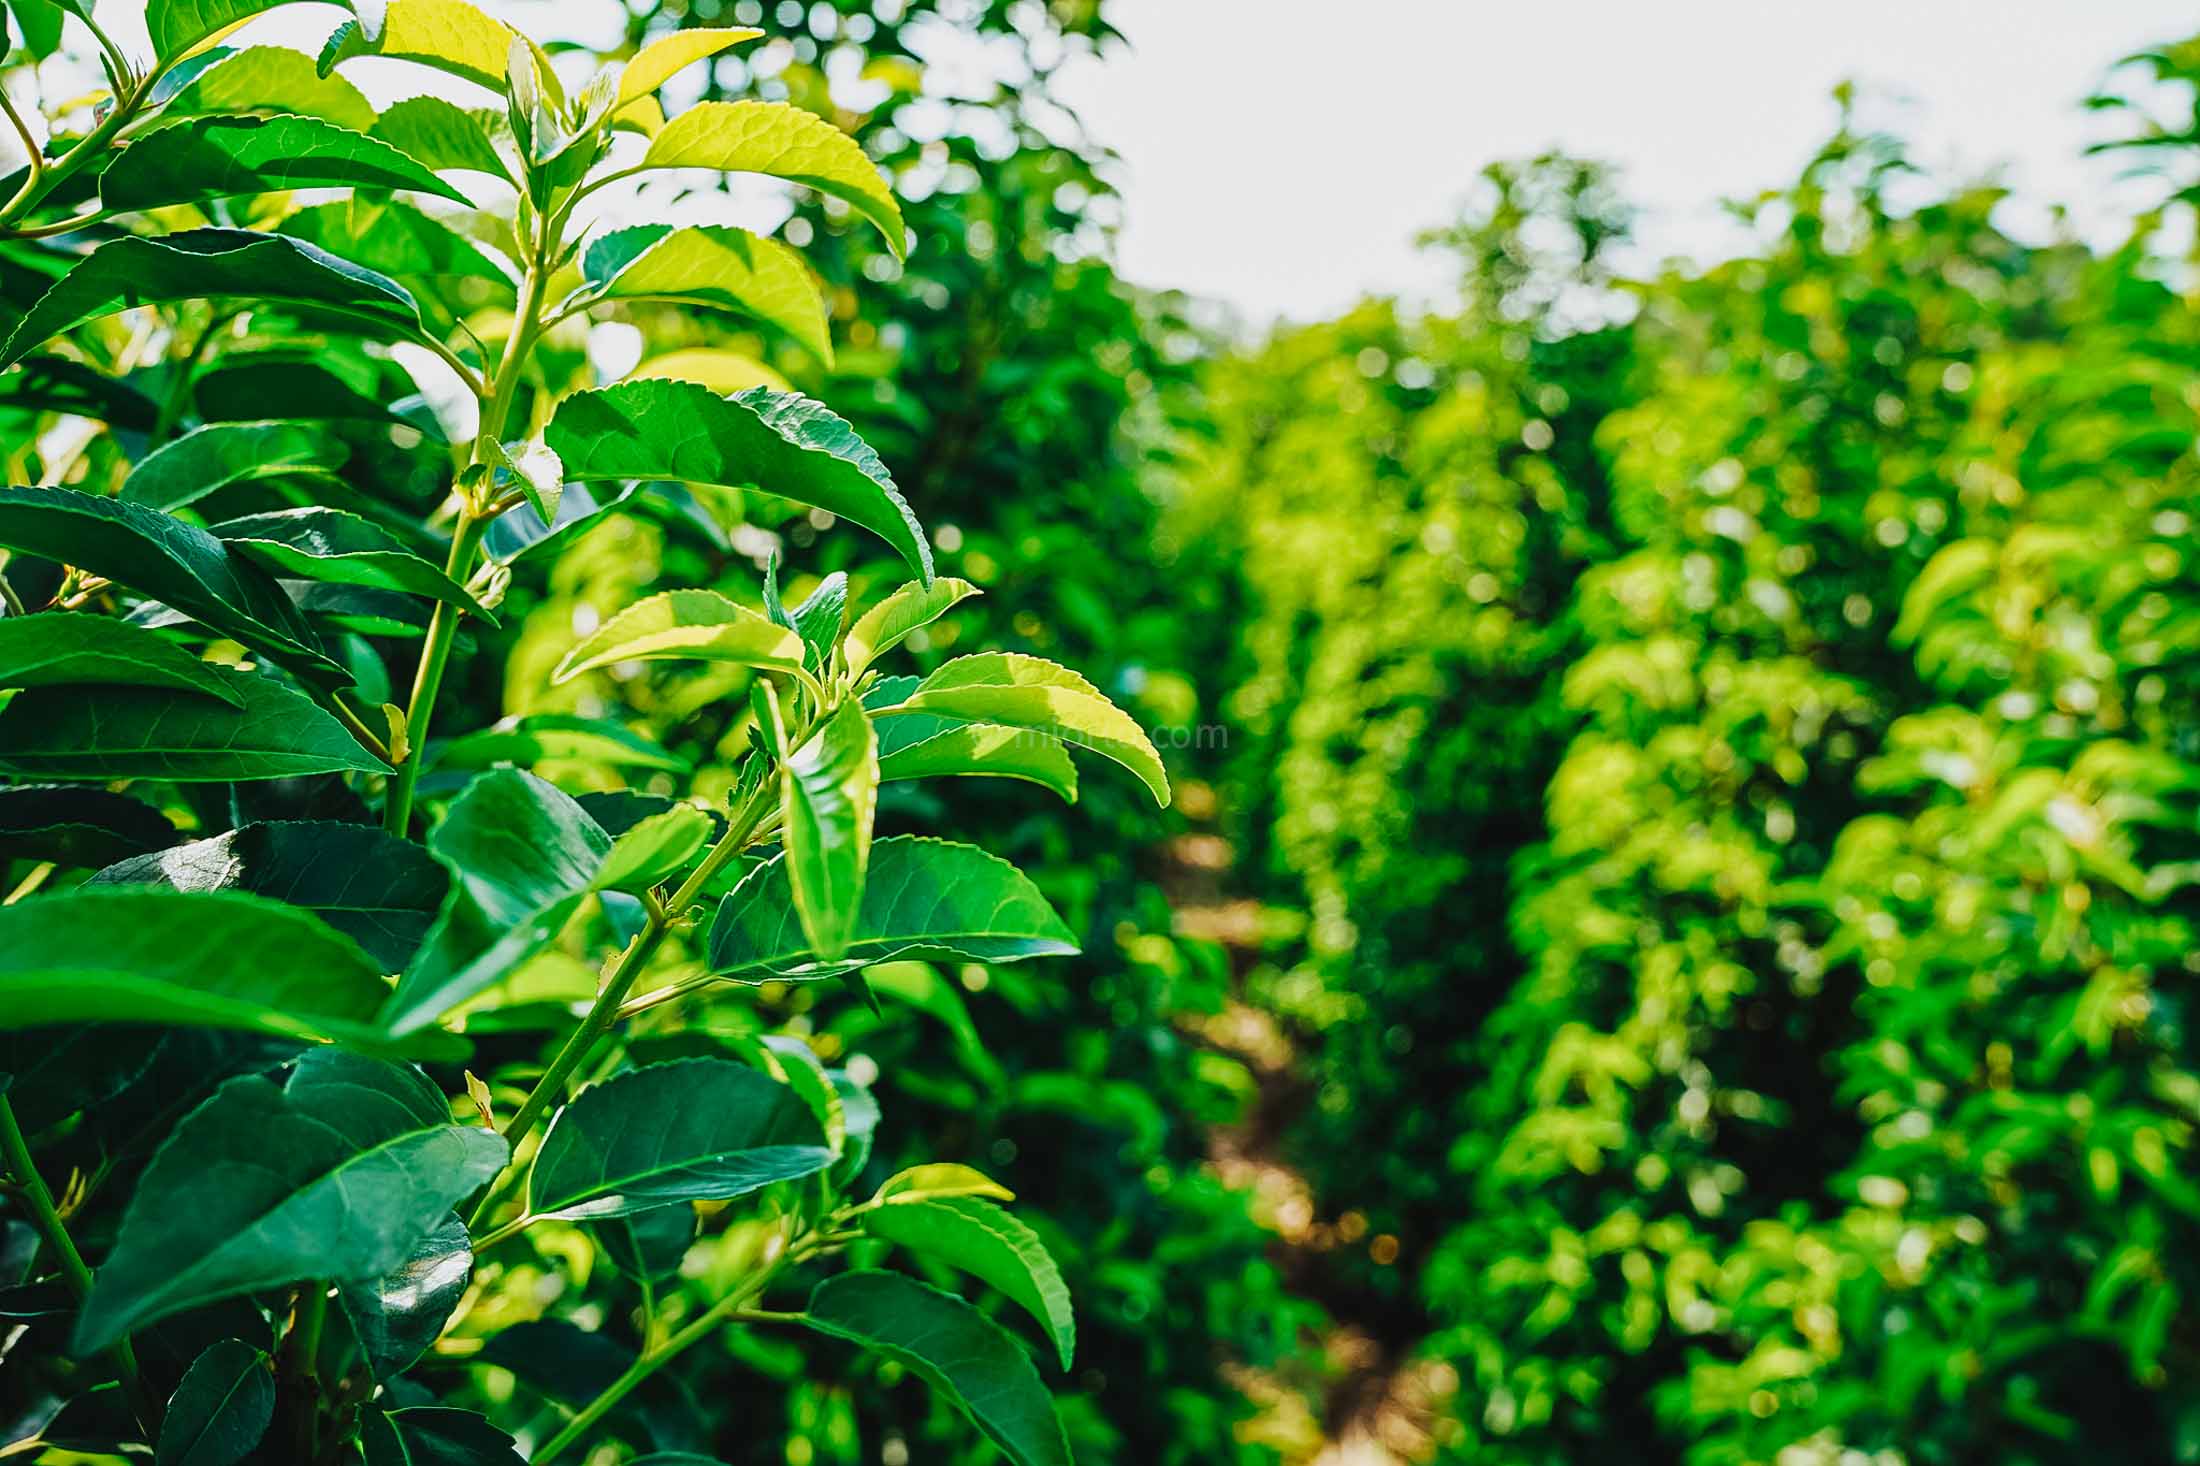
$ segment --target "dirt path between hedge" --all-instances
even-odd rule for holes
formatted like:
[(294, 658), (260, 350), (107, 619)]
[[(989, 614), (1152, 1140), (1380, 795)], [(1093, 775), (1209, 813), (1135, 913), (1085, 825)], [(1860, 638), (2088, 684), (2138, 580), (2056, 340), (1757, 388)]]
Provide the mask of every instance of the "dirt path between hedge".
[(1177, 936), (1219, 944), (1230, 956), (1236, 997), (1216, 1016), (1186, 1015), (1178, 1021), (1200, 1041), (1243, 1062), (1255, 1079), (1255, 1093), (1237, 1124), (1209, 1129), (1208, 1163), (1219, 1179), (1250, 1196), (1253, 1217), (1275, 1237), (1270, 1254), (1292, 1290), (1322, 1306), (1332, 1323), (1326, 1336), (1310, 1341), (1321, 1364), (1304, 1379), (1232, 1364), (1224, 1372), (1257, 1408), (1240, 1433), (1277, 1449), (1288, 1466), (1411, 1466), (1432, 1454), (1443, 1394), (1448, 1393), (1444, 1368), (1399, 1358), (1413, 1341), (1388, 1341), (1356, 1321), (1358, 1298), (1338, 1283), (1328, 1255), (1342, 1248), (1371, 1246), (1364, 1219), (1352, 1211), (1326, 1217), (1311, 1184), (1287, 1157), (1288, 1133), (1313, 1094), (1292, 1037), (1274, 1016), (1243, 1000), (1243, 978), (1261, 955), (1261, 906), (1238, 891), (1234, 850), (1209, 827), (1174, 838), (1160, 852)]

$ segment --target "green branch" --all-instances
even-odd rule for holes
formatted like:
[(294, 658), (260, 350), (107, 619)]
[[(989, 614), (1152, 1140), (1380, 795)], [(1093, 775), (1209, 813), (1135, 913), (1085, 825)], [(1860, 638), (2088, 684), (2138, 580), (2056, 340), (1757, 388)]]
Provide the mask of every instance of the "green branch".
[[(0, 1158), (19, 1189), (33, 1227), (56, 1254), (66, 1286), (80, 1305), (89, 1297), (94, 1279), (71, 1237), (49, 1189), (38, 1170), (9, 1098), (0, 1090)], [(149, 1440), (157, 1430), (161, 1411), (145, 1386), (129, 1337), (125, 1336), (108, 1351), (115, 1364), (132, 1412)]]

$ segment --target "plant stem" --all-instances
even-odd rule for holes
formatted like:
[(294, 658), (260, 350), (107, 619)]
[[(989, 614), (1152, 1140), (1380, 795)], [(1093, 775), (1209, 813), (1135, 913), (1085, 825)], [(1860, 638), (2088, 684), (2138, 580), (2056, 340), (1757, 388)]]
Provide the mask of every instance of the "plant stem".
[[(532, 1455), (535, 1466), (543, 1466), (579, 1439), (591, 1427), (662, 1366), (728, 1322), (739, 1321), (748, 1310), (745, 1306), (761, 1295), (779, 1271), (802, 1255), (797, 1247), (790, 1247), (742, 1285), (656, 1347), (640, 1355), (622, 1374)], [(794, 1314), (760, 1314), (756, 1316), (775, 1320), (800, 1318)]]
[(16, 200), (35, 194), (41, 183), (45, 167), (42, 150), (11, 99), (6, 94), (4, 86), (0, 86), (0, 112), (13, 127), (25, 147), (29, 173), (15, 198), (9, 201), (7, 209), (11, 211), (16, 207)]
[[(705, 888), (744, 847), (769, 805), (761, 796), (774, 785), (767, 779), (716, 845), (663, 907), (651, 906), (644, 927), (630, 941), (580, 1026), (569, 1036), (502, 1133), (508, 1142), (515, 1166), (520, 1147), (547, 1110), (561, 1097), (566, 1082), (617, 1018), (625, 998), (665, 935)], [(493, 1182), (468, 1221), (469, 1232), (478, 1232), (503, 1196), (504, 1176)]]
[[(57, 232), (50, 226), (37, 230), (17, 230), (7, 227), (97, 154), (134, 118), (151, 89), (155, 77), (148, 77), (125, 95), (118, 95), (109, 115), (58, 159), (46, 164), (5, 207), (0, 207), (0, 237), (33, 237), (37, 234)], [(111, 41), (95, 25), (94, 30), (111, 56), (116, 54)]]
[[(18, 1185), (32, 1224), (59, 1259), (65, 1283), (80, 1305), (88, 1296), (93, 1282), (91, 1271), (78, 1251), (38, 1169), (7, 1095), (0, 1091), (0, 1160)], [(126, 1335), (109, 1352), (115, 1362), (130, 1409), (150, 1440), (159, 1423), (161, 1413), (143, 1381), (131, 1343)]]
[[(412, 802), (423, 759), (430, 722), (456, 634), (459, 609), (440, 600), (434, 606), (406, 715), (408, 752), (391, 783), (385, 802), (385, 829), (403, 838), (408, 832)], [(470, 506), (460, 512), (445, 569), (449, 578), (462, 584), (471, 572), (473, 557), (488, 523), (474, 515)]]
[[(433, 713), (461, 611), (444, 602), (435, 604), (406, 716), (408, 751), (386, 798), (384, 824), (389, 832), (404, 838), (408, 832), (413, 798), (429, 734)], [(490, 464), (517, 391), (522, 367), (538, 331), (544, 288), (549, 223), (546, 219), (532, 259), (528, 261), (512, 328), (482, 404), (472, 459), (475, 464)], [(466, 493), (445, 570), (448, 577), (462, 585), (471, 577), (474, 555), (488, 524), (488, 497)]]

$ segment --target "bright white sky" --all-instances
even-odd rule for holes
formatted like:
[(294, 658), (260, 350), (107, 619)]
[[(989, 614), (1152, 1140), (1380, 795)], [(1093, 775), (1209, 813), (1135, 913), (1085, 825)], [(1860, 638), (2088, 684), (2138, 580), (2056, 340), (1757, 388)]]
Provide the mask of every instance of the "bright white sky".
[(1921, 161), (1972, 175), (1996, 164), (2027, 199), (2069, 202), (2082, 220), (2116, 216), (2115, 165), (2079, 156), (2103, 125), (2077, 106), (2115, 60), (2147, 44), (2200, 31), (2200, 11), (2187, 0), (1549, 0), (1507, 5), (1468, 0), (1122, 0), (1110, 9), (1131, 44), (1065, 75), (1065, 94), (1101, 140), (1121, 152), (1126, 218), (1120, 261), (1128, 279), (1225, 300), (1255, 320), (1328, 316), (1366, 293), (1433, 294), (1448, 284), (1446, 266), (1412, 247), (1417, 231), (1449, 220), (1482, 165), (1555, 146), (1622, 164), (1629, 196), (1648, 211), (1641, 233), (1658, 255), (1715, 256), (1732, 245), (1715, 202), (1787, 182), (1833, 126), (1832, 87), (1852, 77), (1886, 100), (1867, 116), (1900, 123)]

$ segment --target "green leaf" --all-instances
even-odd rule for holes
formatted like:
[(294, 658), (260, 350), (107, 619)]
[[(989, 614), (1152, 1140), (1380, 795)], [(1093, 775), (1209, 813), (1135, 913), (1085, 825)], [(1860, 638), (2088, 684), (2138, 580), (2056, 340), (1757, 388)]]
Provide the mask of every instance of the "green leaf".
[(528, 772), (506, 769), (480, 775), (453, 801), (428, 839), (428, 848), (454, 875), (451, 893), (424, 950), (404, 974), (384, 1016), (389, 1026), (400, 1033), (415, 1031), (492, 984), (551, 941), (596, 886), (612, 842), (570, 797)]
[(203, 530), (147, 508), (70, 489), (0, 488), (0, 545), (96, 573), (155, 598), (218, 633), (260, 648), (331, 687), (348, 684), (348, 674), (322, 651), (315, 633), (273, 578)]
[(216, 670), (152, 631), (109, 617), (77, 613), (55, 612), (0, 618), (0, 688), (112, 684), (172, 689), (202, 694), (241, 708), (243, 699)]
[(595, 239), (584, 256), (583, 274), (602, 299), (664, 301), (730, 309), (779, 328), (830, 367), (833, 357), (825, 304), (819, 285), (800, 255), (786, 246), (733, 227), (648, 224), (618, 230)]
[(279, 821), (249, 824), (223, 834), (126, 860), (98, 872), (89, 885), (156, 884), (187, 892), (240, 891), (309, 911), (359, 944), (384, 972), (398, 970), (418, 949), (447, 895), (448, 875), (421, 847), (371, 826), (328, 821)]
[(864, 1213), (863, 1227), (871, 1235), (933, 1257), (996, 1288), (1022, 1306), (1050, 1333), (1065, 1371), (1071, 1367), (1075, 1344), (1075, 1325), (1069, 1293), (1055, 1263), (1036, 1234), (1017, 1217), (986, 1201), (971, 1197), (914, 1197)]
[(676, 1275), (697, 1234), (698, 1217), (692, 1205), (676, 1203), (587, 1224), (607, 1260), (624, 1277), (654, 1282)]
[(421, 329), (415, 300), (395, 282), (295, 239), (243, 230), (208, 228), (149, 238), (115, 239), (87, 256), (40, 297), (0, 348), (0, 370), (10, 366), (38, 345), (85, 322), (147, 304), (232, 297), (332, 311), (389, 332), (417, 337)]
[(390, 1271), (372, 1279), (343, 1283), (337, 1296), (351, 1324), (365, 1359), (376, 1378), (386, 1380), (407, 1369), (433, 1346), (461, 1299), (471, 1279), (473, 1258), (470, 1239), (462, 1220), (453, 1212), (420, 1238), (406, 1258)]
[(150, 133), (127, 146), (99, 177), (100, 203), (109, 212), (125, 213), (298, 188), (353, 187), (413, 190), (435, 194), (462, 204), (469, 201), (433, 172), (389, 144), (316, 117), (285, 114), (268, 117), (236, 116), (192, 118)]
[[(379, 29), (373, 33), (359, 25), (333, 39), (320, 64), (324, 71), (354, 56), (371, 55), (408, 60), (463, 78), (502, 96), (505, 87), (508, 52), (518, 33), (464, 0), (392, 0), (381, 10)], [(546, 85), (555, 90), (555, 74), (545, 60), (541, 66)]]
[[(832, 648), (839, 639), (844, 622), (847, 597), (847, 577), (842, 571), (827, 576), (798, 606), (784, 613), (784, 619), (802, 638), (807, 649), (807, 665), (821, 675), (829, 665)], [(768, 565), (766, 578), (768, 607), (776, 602), (776, 594), (772, 592), (773, 572)]]
[(553, 683), (563, 683), (585, 672), (626, 662), (679, 659), (729, 662), (783, 672), (799, 672), (804, 666), (805, 649), (798, 635), (721, 594), (689, 588), (662, 593), (635, 603), (605, 623), (566, 653), (553, 674)]
[(982, 593), (974, 584), (957, 578), (943, 576), (928, 585), (904, 584), (858, 618), (844, 640), (844, 654), (850, 675), (861, 675), (881, 653), (900, 644), (913, 632), (932, 622), (960, 601)]
[(875, 1198), (880, 1201), (959, 1196), (988, 1197), (1005, 1202), (1015, 1200), (1013, 1193), (974, 1168), (954, 1163), (933, 1163), (910, 1168), (896, 1174), (880, 1186)]
[(562, 714), (537, 714), (501, 720), (487, 729), (464, 735), (436, 748), (430, 762), (439, 768), (484, 769), (503, 763), (530, 767), (548, 759), (571, 759), (624, 767), (639, 767), (684, 774), (692, 769), (690, 762), (615, 721)]
[(144, 19), (158, 58), (169, 61), (263, 12), (275, 8), (288, 0), (148, 0)]
[(647, 168), (700, 167), (724, 171), (762, 173), (806, 186), (845, 202), (878, 227), (896, 257), (904, 252), (905, 228), (897, 203), (876, 166), (851, 137), (817, 115), (785, 103), (752, 101), (700, 103), (672, 118), (652, 140), (640, 166)]
[(124, 500), (164, 511), (182, 507), (235, 483), (294, 477), (331, 479), (350, 457), (350, 446), (321, 427), (296, 421), (216, 422), (191, 430), (150, 453), (131, 470), (120, 493)]
[(776, 1182), (814, 1174), (834, 1159), (809, 1109), (794, 1091), (751, 1068), (725, 1059), (690, 1059), (639, 1067), (590, 1088), (556, 1114), (528, 1175), (526, 1211), (529, 1216), (586, 1219), (621, 1216), (675, 1202), (734, 1199)]
[(119, 778), (159, 778), (183, 782), (245, 781), (334, 772), (389, 773), (334, 717), (297, 692), (264, 675), (214, 667), (242, 707), (171, 689), (115, 686), (96, 689), (45, 687), (22, 691), (0, 711), (0, 770), (33, 777), (101, 781)]
[(482, 1416), (469, 1411), (439, 1406), (418, 1406), (387, 1412), (369, 1410), (363, 1422), (360, 1444), (366, 1466), (527, 1466), (512, 1440)]
[(564, 469), (556, 453), (539, 440), (514, 444), (494, 443), (485, 445), (497, 470), (497, 489), (516, 484), (527, 503), (544, 523), (556, 523), (565, 485)]
[(364, 586), (418, 595), (464, 608), (493, 626), (497, 622), (464, 589), (433, 564), (408, 550), (395, 536), (361, 516), (333, 509), (306, 506), (246, 516), (212, 525), (212, 534), (278, 573), (300, 579)]
[(929, 547), (915, 518), (877, 456), (842, 419), (808, 398), (759, 387), (725, 399), (696, 384), (665, 380), (637, 380), (604, 389), (574, 393), (560, 404), (545, 434), (571, 480), (656, 479), (757, 489), (824, 510), (878, 533), (929, 583), (932, 573)]
[(324, 1048), (307, 1051), (282, 1085), (258, 1074), (232, 1079), (177, 1125), (146, 1168), (78, 1320), (78, 1351), (100, 1350), (126, 1332), (205, 1303), (307, 1279), (349, 1282), (381, 1278), (401, 1266), (462, 1199), (501, 1171), (508, 1147), (492, 1130), (451, 1123), (447, 1100), (418, 1070)]
[(888, 996), (936, 1019), (953, 1035), (958, 1056), (980, 1084), (990, 1089), (1006, 1089), (1008, 1081), (1000, 1066), (987, 1049), (957, 985), (932, 963), (911, 960), (880, 963), (865, 969), (863, 976), (873, 993)]
[(862, 913), (879, 782), (876, 743), (870, 721), (859, 704), (850, 699), (788, 757), (782, 789), (784, 861), (796, 907), (809, 948), (821, 962), (837, 961), (848, 951)]
[(1077, 797), (1077, 773), (1061, 741), (1027, 729), (929, 719), (917, 716), (886, 719), (880, 726), (879, 776), (882, 782), (940, 776), (972, 775), (1017, 778), (1042, 785), (1073, 804)]
[[(192, 893), (155, 888), (85, 887), (0, 908), (0, 1028), (32, 1028), (72, 1022), (155, 1023), (250, 1030), (310, 1042), (337, 1041), (370, 1051), (401, 1049), (374, 1019), (388, 992), (377, 964), (353, 942), (296, 908), (238, 892)], [(448, 1051), (454, 1046), (414, 1044), (413, 1049)]]
[(50, 860), (67, 867), (94, 868), (168, 846), (176, 841), (176, 830), (163, 813), (137, 800), (96, 787), (30, 784), (0, 787), (0, 859)]
[(511, 172), (495, 146), (485, 115), (437, 97), (415, 97), (396, 103), (381, 113), (371, 129), (371, 135), (391, 144), (433, 170), (455, 169), (485, 173), (504, 179)]
[(511, 282), (504, 269), (469, 238), (404, 201), (356, 197), (306, 208), (288, 215), (279, 226), (282, 233), (314, 245), (332, 254), (391, 277), (478, 278), (508, 287)]
[(944, 1393), (1018, 1466), (1072, 1466), (1066, 1435), (1030, 1357), (1014, 1339), (967, 1302), (896, 1273), (857, 1270), (824, 1280), (812, 1292), (804, 1322), (818, 1331), (845, 1339), (904, 1365)]
[(1030, 881), (1005, 861), (974, 847), (924, 837), (898, 836), (874, 843), (864, 895), (844, 961), (825, 961), (812, 949), (796, 917), (783, 853), (756, 867), (722, 900), (710, 934), (710, 965), (713, 972), (749, 981), (777, 978), (819, 979), (899, 956), (949, 956), (993, 963), (1076, 953), (1075, 939)]
[(1102, 754), (1137, 775), (1163, 807), (1170, 801), (1168, 781), (1160, 756), (1142, 729), (1079, 674), (1039, 658), (1017, 653), (982, 653), (953, 659), (923, 679), (903, 701), (874, 709), (882, 723), (892, 718), (923, 713), (1032, 731)]
[(822, 1131), (828, 1148), (837, 1159), (844, 1153), (848, 1137), (848, 1116), (832, 1077), (805, 1040), (797, 1036), (714, 1033), (707, 1039), (711, 1046), (732, 1053), (779, 1082), (789, 1085), (808, 1104)]
[(233, 1466), (257, 1446), (272, 1419), (276, 1393), (268, 1354), (237, 1339), (224, 1339), (205, 1350), (189, 1367), (168, 1403), (154, 1456), (155, 1466)]
[(691, 804), (675, 804), (670, 808), (647, 817), (617, 838), (598, 882), (601, 888), (634, 892), (645, 890), (685, 869), (708, 841), (715, 826), (709, 815)]
[(678, 30), (646, 45), (624, 67), (616, 100), (620, 106), (654, 93), (677, 72), (694, 63), (716, 55), (736, 45), (762, 37), (766, 32), (753, 27), (731, 28), (699, 28)]
[(256, 46), (240, 50), (214, 52), (203, 66), (189, 72), (180, 65), (156, 89), (161, 119), (255, 113), (282, 113), (315, 117), (362, 134), (371, 129), (377, 117), (373, 106), (359, 90), (343, 78), (318, 75), (312, 57), (284, 47)]

